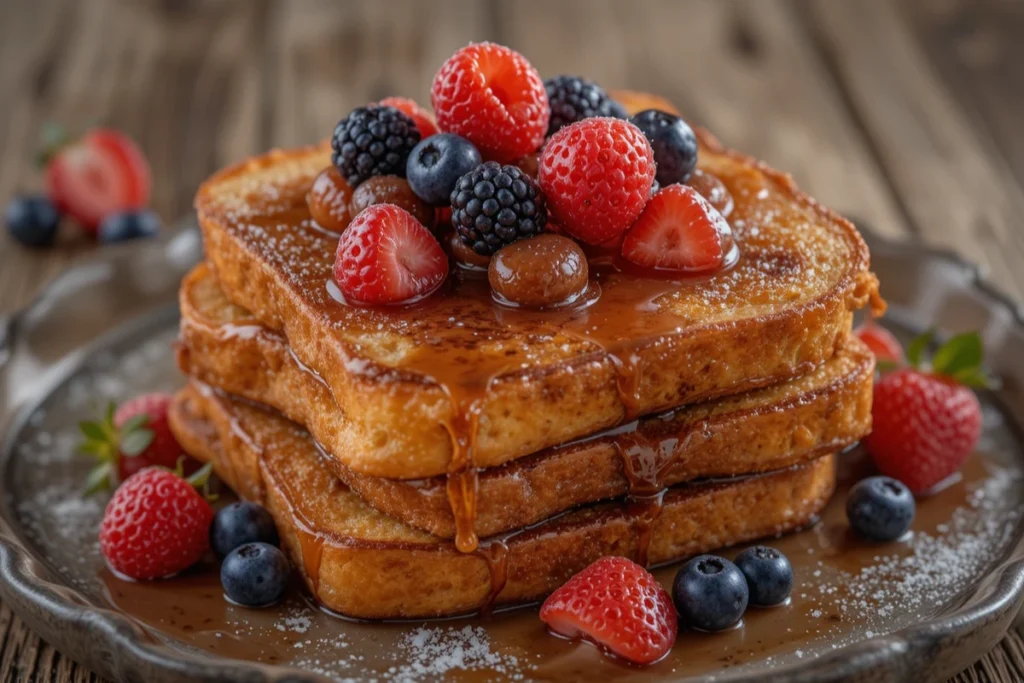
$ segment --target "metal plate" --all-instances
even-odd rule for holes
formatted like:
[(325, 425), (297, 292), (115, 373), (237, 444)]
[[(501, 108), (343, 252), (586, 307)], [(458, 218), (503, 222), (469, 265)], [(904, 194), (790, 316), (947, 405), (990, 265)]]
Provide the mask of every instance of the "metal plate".
[[(961, 482), (923, 502), (913, 537), (898, 544), (867, 549), (846, 537), (839, 496), (816, 528), (777, 541), (789, 555), (801, 554), (797, 591), (786, 608), (748, 615), (748, 626), (719, 636), (684, 634), (672, 657), (644, 671), (611, 662), (590, 647), (547, 638), (531, 609), (483, 620), (404, 624), (357, 624), (320, 613), (297, 590), (282, 606), (261, 612), (232, 607), (221, 600), (212, 566), (166, 583), (134, 584), (115, 580), (104, 568), (94, 540), (104, 500), (85, 500), (78, 494), (88, 463), (74, 453), (77, 420), (94, 414), (105, 401), (181, 385), (169, 347), (177, 332), (176, 290), (181, 277), (202, 255), (194, 227), (167, 239), (110, 250), (62, 275), (28, 308), (0, 324), (0, 473), (0, 596), (42, 637), (94, 670), (117, 680), (165, 681), (432, 680), (447, 675), (462, 680), (763, 680), (768, 674), (780, 680), (936, 680), (966, 667), (1000, 639), (1024, 600), (1024, 456), (1017, 426), (1024, 421), (1024, 326), (1021, 311), (982, 282), (976, 269), (952, 255), (870, 238), (874, 266), (892, 309), (887, 319), (899, 334), (934, 326), (945, 332), (983, 330), (990, 366), (1004, 384), (998, 394), (984, 395), (985, 435)], [(752, 637), (771, 624), (775, 640)], [(670, 580), (671, 568), (657, 572), (662, 581)], [(202, 601), (190, 603), (198, 582)], [(847, 456), (847, 467), (857, 467), (856, 454)]]

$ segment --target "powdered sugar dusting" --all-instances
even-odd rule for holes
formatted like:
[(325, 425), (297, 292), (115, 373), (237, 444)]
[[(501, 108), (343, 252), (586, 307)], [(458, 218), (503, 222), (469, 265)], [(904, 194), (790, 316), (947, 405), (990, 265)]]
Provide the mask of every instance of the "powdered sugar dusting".
[(460, 628), (454, 627), (440, 628), (420, 627), (399, 638), (398, 646), (406, 658), (406, 663), (389, 669), (385, 675), (386, 679), (403, 682), (438, 679), (456, 671), (484, 670), (493, 672), (508, 680), (524, 680), (524, 675), (517, 657), (493, 650), (487, 631), (478, 626), (467, 625)]

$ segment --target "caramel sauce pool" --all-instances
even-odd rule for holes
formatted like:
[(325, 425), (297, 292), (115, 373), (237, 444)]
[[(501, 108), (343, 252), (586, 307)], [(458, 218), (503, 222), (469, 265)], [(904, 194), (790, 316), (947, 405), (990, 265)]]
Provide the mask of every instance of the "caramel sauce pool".
[[(847, 487), (870, 471), (858, 450), (841, 456), (839, 490), (815, 527), (767, 542), (785, 553), (793, 564), (796, 580), (791, 600), (781, 607), (748, 610), (740, 627), (717, 635), (681, 630), (677, 643), (667, 658), (648, 668), (637, 668), (612, 660), (587, 643), (568, 641), (548, 635), (533, 606), (504, 611), (485, 617), (397, 623), (362, 623), (320, 612), (295, 581), (284, 603), (269, 609), (253, 610), (231, 605), (223, 599), (216, 566), (209, 562), (177, 578), (151, 583), (123, 582), (104, 571), (99, 574), (109, 606), (128, 615), (161, 640), (169, 638), (218, 655), (267, 663), (310, 667), (342, 678), (374, 677), (412, 660), (407, 644), (410, 635), (422, 627), (444, 631), (469, 626), (486, 630), (490, 651), (502, 655), (500, 670), (485, 668), (447, 673), (451, 679), (461, 681), (506, 680), (518, 675), (527, 680), (612, 681), (671, 680), (759, 662), (790, 660), (798, 649), (809, 656), (905, 625), (942, 607), (926, 603), (879, 620), (876, 605), (850, 610), (855, 600), (873, 601), (848, 587), (846, 578), (879, 564), (879, 558), (903, 558), (914, 554), (914, 539), (887, 544), (869, 544), (850, 534), (843, 509)], [(964, 510), (971, 510), (980, 489), (1001, 477), (1011, 477), (1014, 483), (1002, 505), (1021, 506), (1020, 471), (1009, 472), (995, 459), (978, 453), (968, 463), (961, 478), (933, 496), (920, 500), (912, 533), (942, 538)], [(655, 577), (669, 589), (678, 564), (654, 570)], [(502, 547), (484, 541), (480, 550), (500, 556)], [(740, 550), (735, 548), (720, 553), (730, 558)], [(879, 577), (878, 589), (886, 589), (886, 578)]]

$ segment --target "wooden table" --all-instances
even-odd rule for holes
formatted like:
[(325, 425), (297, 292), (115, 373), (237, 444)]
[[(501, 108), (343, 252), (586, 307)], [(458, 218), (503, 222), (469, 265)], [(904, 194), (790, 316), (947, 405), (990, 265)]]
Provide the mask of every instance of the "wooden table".
[[(187, 214), (196, 185), (215, 168), (272, 146), (304, 144), (328, 136), (337, 120), (354, 106), (394, 93), (426, 101), (433, 71), (458, 47), (475, 40), (495, 40), (525, 52), (542, 74), (579, 73), (606, 85), (659, 92), (677, 103), (693, 121), (708, 126), (727, 142), (792, 173), (813, 196), (883, 233), (949, 247), (988, 267), (996, 284), (1024, 301), (1024, 3), (1018, 0), (768, 0), (682, 2), (670, 0), (400, 0), (223, 0), (211, 2), (162, 0), (2, 0), (0, 9), (0, 202), (40, 184), (32, 163), (40, 126), (51, 119), (76, 128), (99, 122), (121, 128), (140, 142), (154, 169), (153, 207), (168, 220)], [(69, 228), (54, 251), (30, 252), (0, 236), (0, 314), (22, 306), (44, 281), (96, 247)], [(33, 636), (6, 608), (0, 608), (0, 681), (87, 681), (96, 677)], [(1014, 631), (956, 681), (1024, 681), (1024, 640)]]

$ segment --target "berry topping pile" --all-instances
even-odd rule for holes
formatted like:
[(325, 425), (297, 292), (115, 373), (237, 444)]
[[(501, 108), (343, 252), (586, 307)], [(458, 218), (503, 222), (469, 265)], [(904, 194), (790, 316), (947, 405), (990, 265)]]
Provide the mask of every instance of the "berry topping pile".
[(627, 559), (619, 557), (605, 557), (593, 563), (549, 596), (541, 608), (540, 617), (553, 632), (567, 638), (584, 637), (609, 650), (616, 655), (636, 664), (650, 664), (664, 657), (674, 644), (678, 631), (676, 610), (667, 592), (646, 569)]
[(622, 105), (610, 98), (600, 86), (586, 79), (575, 76), (562, 75), (544, 81), (551, 112), (547, 134), (550, 136), (565, 126), (587, 118), (602, 117), (626, 118), (627, 114)]
[(625, 121), (611, 118), (591, 118), (567, 126), (555, 134), (544, 147), (539, 167), (539, 183), (546, 195), (552, 215), (565, 231), (580, 241), (595, 245), (618, 241), (641, 213), (649, 200), (655, 173), (655, 163), (651, 145), (637, 127)]
[(434, 78), (431, 93), (432, 104), (441, 130), (462, 136), (474, 144), (486, 158), (506, 163), (537, 150), (544, 141), (550, 117), (547, 95), (541, 77), (525, 57), (509, 48), (491, 43), (479, 43), (462, 48), (444, 63)]
[(540, 234), (548, 221), (544, 198), (535, 182), (517, 166), (504, 166), (492, 161), (483, 164), (460, 178), (451, 194), (452, 224), (463, 240), (476, 252), (483, 255), (492, 255), (503, 247), (520, 239)]
[(447, 258), (436, 238), (408, 212), (391, 204), (378, 204), (365, 209), (350, 224), (339, 241), (334, 272), (335, 279), (343, 295), (350, 301), (371, 304), (385, 304), (410, 300), (430, 293), (444, 281), (448, 270)]
[[(488, 270), (494, 300), (500, 305), (540, 308), (563, 306), (579, 301), (594, 273), (580, 244), (598, 246), (605, 263), (635, 277), (680, 278), (711, 275), (730, 266), (738, 254), (726, 219), (733, 206), (732, 197), (720, 179), (697, 169), (698, 148), (696, 134), (669, 103), (653, 97), (643, 101), (650, 108), (627, 120), (627, 110), (596, 83), (577, 76), (560, 75), (544, 81), (524, 56), (502, 45), (479, 43), (460, 49), (441, 66), (432, 82), (432, 112), (404, 97), (390, 97), (352, 111), (339, 122), (332, 138), (332, 167), (320, 173), (306, 197), (311, 217), (323, 229), (341, 234), (333, 273), (344, 302), (356, 305), (406, 304), (431, 294), (450, 274), (447, 252), (459, 274)], [(560, 235), (559, 240), (536, 240), (546, 232)], [(368, 210), (383, 206), (401, 209), (401, 213)], [(618, 253), (616, 259), (604, 259), (607, 249)], [(493, 265), (490, 260), (512, 248)]]
[(414, 121), (407, 115), (393, 107), (372, 105), (355, 109), (337, 124), (331, 142), (333, 151), (332, 160), (348, 183), (355, 186), (375, 175), (405, 175), (405, 165), (410, 152), (420, 140), (420, 133)]

